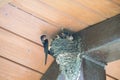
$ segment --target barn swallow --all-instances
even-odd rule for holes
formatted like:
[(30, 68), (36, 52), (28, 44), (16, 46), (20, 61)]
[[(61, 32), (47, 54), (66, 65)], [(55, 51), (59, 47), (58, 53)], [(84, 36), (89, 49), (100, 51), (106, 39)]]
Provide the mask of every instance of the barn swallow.
[(49, 53), (48, 46), (48, 38), (47, 40), (46, 35), (42, 35), (40, 38), (44, 48), (45, 58), (45, 66), (47, 62), (47, 57)]

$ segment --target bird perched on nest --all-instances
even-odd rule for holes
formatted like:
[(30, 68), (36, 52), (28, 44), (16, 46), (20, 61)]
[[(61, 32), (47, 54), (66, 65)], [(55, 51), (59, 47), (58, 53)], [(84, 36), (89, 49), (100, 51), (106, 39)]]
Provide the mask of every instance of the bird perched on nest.
[[(52, 55), (53, 57), (54, 51), (53, 50), (55, 49), (50, 48), (49, 50), (50, 45), (49, 47), (49, 42), (46, 35), (42, 35), (41, 37), (40, 35), (40, 38), (44, 48), (45, 58), (45, 65), (47, 62), (47, 58), (48, 54)], [(73, 36), (71, 35), (74, 33), (69, 33), (71, 32), (65, 29), (64, 29), (62, 30), (58, 33), (58, 34), (55, 39), (57, 38), (71, 40), (69, 41), (73, 40)], [(51, 42), (51, 46), (54, 41), (54, 38)], [(58, 42), (59, 44), (59, 41)]]
[(47, 40), (46, 35), (42, 35), (40, 38), (44, 48), (45, 58), (45, 65), (47, 62), (47, 58), (48, 54), (50, 54), (49, 50), (48, 49), (48, 44), (49, 46), (48, 39)]

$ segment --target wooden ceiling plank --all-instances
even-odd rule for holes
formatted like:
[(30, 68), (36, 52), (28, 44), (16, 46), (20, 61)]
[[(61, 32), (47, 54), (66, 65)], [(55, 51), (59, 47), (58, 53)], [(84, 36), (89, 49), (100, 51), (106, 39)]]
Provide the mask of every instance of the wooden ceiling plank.
[(114, 80), (116, 79), (111, 78), (107, 76), (106, 75), (106, 80)]
[(75, 19), (74, 17), (67, 15), (58, 10), (43, 3), (42, 3), (38, 0), (28, 0), (30, 1), (26, 0), (15, 0), (12, 2), (10, 3), (25, 11), (32, 14), (33, 15), (34, 15), (42, 19), (47, 21), (48, 22), (57, 26), (58, 27), (62, 27), (71, 29), (75, 31), (81, 30), (82, 29), (88, 26), (88, 25)]
[(111, 1), (118, 5), (119, 7), (120, 5), (120, 0), (109, 0)]
[(4, 5), (9, 3), (10, 2), (12, 1), (10, 0), (0, 0), (0, 7), (4, 6)]
[(62, 12), (72, 16), (83, 22), (84, 22), (90, 25), (94, 24), (101, 21), (105, 19), (105, 18), (85, 8), (85, 7), (75, 3), (75, 1), (69, 0), (39, 0), (59, 10), (62, 11)]
[(54, 26), (51, 25), (41, 20), (36, 18), (31, 15), (24, 12), (20, 10), (19, 10), (16, 8), (7, 4), (8, 5), (3, 6), (5, 7), (0, 8), (0, 26), (1, 26), (6, 29), (11, 31), (28, 39), (33, 41), (39, 44), (41, 44), (40, 40), (39, 36), (40, 38), (40, 35), (45, 34), (47, 34), (49, 38), (50, 37), (55, 33), (55, 32), (59, 30), (59, 29)]
[(104, 16), (108, 18), (109, 18), (116, 15), (120, 13), (120, 6), (119, 6), (108, 0), (90, 0), (92, 1), (88, 0), (74, 0), (85, 6), (92, 9), (93, 10), (98, 12)]
[(44, 65), (44, 52), (42, 47), (28, 41), (20, 37), (8, 32), (9, 31), (6, 31), (0, 28), (0, 43), (1, 41), (0, 46), (0, 55), (14, 61), (16, 61), (16, 62), (29, 67), (35, 70), (40, 71), (40, 72), (45, 73), (46, 71), (49, 67), (53, 61), (54, 60), (52, 56), (48, 55), (48, 58), (47, 63), (48, 64)]
[(111, 75), (118, 79), (120, 79), (120, 68), (119, 70), (120, 66), (120, 60), (116, 60), (118, 61), (114, 61), (109, 63), (108, 64), (106, 67), (106, 73)]
[(43, 76), (40, 74), (35, 72), (21, 66), (9, 61), (4, 59), (0, 57), (0, 79), (3, 80), (41, 80), (39, 79)]

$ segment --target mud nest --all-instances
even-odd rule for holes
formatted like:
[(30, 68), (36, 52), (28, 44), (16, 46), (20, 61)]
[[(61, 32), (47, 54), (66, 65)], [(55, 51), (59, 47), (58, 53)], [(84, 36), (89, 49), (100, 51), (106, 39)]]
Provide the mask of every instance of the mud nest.
[(82, 50), (82, 44), (80, 36), (73, 32), (69, 30), (65, 29), (64, 29), (58, 33), (55, 38), (51, 41), (51, 46), (50, 44), (51, 48), (50, 51), (52, 52), (54, 57), (55, 57), (56, 61), (59, 65), (61, 73), (62, 74), (65, 76), (65, 80), (77, 80), (78, 75), (80, 71), (81, 60), (80, 57)]

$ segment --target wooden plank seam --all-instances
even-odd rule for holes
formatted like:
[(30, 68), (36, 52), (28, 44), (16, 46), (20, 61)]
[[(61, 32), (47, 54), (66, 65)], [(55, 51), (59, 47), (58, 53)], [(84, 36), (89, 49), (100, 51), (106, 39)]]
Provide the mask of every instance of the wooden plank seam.
[[(40, 20), (45, 22), (49, 24), (54, 26), (55, 27), (59, 26), (57, 25), (53, 22), (53, 23), (48, 22), (48, 21), (38, 17), (32, 14), (31, 13), (24, 10), (16, 6), (10, 2), (8, 4), (12, 6), (13, 7), (17, 8), (17, 9), (22, 11), (38, 19), (40, 19)], [(51, 20), (51, 22), (52, 22), (52, 21)]]
[(0, 57), (4, 59), (14, 63), (23, 67), (33, 71), (43, 75), (45, 73), (43, 73), (39, 71), (29, 67), (17, 62), (12, 60), (0, 55)]
[(5, 28), (0, 26), (0, 28), (11, 33), (24, 39), (37, 45), (43, 47), (42, 45), (34, 41), (22, 36), (16, 33)]

